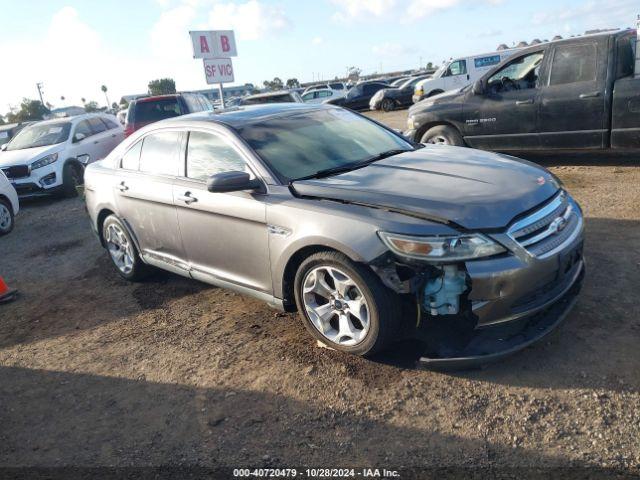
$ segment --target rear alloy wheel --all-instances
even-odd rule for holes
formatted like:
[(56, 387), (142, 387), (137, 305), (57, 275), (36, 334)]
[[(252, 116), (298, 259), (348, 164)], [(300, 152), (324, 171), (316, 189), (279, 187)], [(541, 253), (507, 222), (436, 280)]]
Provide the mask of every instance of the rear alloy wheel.
[(124, 278), (131, 281), (141, 280), (147, 276), (149, 269), (142, 261), (132, 240), (126, 229), (118, 218), (114, 215), (110, 215), (105, 220), (103, 226), (103, 234), (104, 244), (109, 254), (111, 260), (120, 275)]
[(381, 350), (392, 341), (400, 323), (398, 312), (401, 310), (399, 297), (393, 292), (383, 285), (376, 275), (367, 268), (357, 264), (338, 252), (320, 252), (309, 257), (301, 264), (296, 275), (295, 284), (296, 303), (307, 328), (317, 339), (334, 349), (360, 355), (369, 355)]
[(457, 146), (464, 146), (464, 140), (458, 131), (453, 127), (445, 125), (439, 125), (429, 129), (421, 138), (421, 143)]
[(4, 199), (0, 199), (0, 236), (5, 235), (11, 232), (14, 226), (14, 217), (13, 210), (10, 204)]
[(388, 112), (393, 111), (395, 108), (395, 103), (392, 99), (384, 98), (381, 103), (381, 107), (383, 111)]

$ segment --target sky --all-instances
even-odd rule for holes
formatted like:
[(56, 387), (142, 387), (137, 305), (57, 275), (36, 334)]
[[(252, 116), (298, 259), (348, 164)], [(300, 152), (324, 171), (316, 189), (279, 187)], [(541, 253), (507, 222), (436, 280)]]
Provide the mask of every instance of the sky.
[(345, 75), (349, 66), (356, 66), (366, 73), (417, 68), (431, 62), (438, 64), (452, 57), (493, 51), (499, 45), (582, 33), (595, 28), (634, 27), (640, 6), (637, 0), (536, 0), (290, 0), (0, 0), (0, 79), (0, 115), (18, 105), (23, 97), (38, 99), (37, 83), (42, 82), (45, 101), (57, 106), (81, 105), (81, 98), (104, 105), (106, 100), (99, 86), (107, 85), (109, 102), (118, 101), (122, 95), (145, 93), (150, 79), (173, 77), (179, 90), (207, 89), (201, 60), (194, 60), (188, 32), (192, 30), (234, 29), (239, 56), (233, 59), (236, 84), (253, 83), (260, 86), (264, 80), (278, 76), (284, 80), (294, 77), (302, 82)]

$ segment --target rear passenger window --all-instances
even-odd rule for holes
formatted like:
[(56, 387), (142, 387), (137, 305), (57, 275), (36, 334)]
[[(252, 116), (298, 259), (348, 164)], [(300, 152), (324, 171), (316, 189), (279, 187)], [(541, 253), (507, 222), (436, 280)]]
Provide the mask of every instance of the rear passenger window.
[(138, 171), (139, 167), (140, 154), (143, 141), (140, 141), (135, 144), (123, 155), (121, 163), (121, 168), (130, 170)]
[(250, 172), (244, 159), (235, 149), (232, 145), (218, 135), (200, 132), (190, 132), (189, 137), (187, 151), (187, 177), (198, 180), (205, 180), (213, 174), (232, 171), (243, 171)]
[[(135, 106), (134, 121), (137, 123), (150, 123), (164, 119), (178, 116), (182, 114), (176, 98), (173, 97), (154, 100), (140, 100)], [(128, 116), (132, 115), (130, 107)]]
[(101, 119), (105, 124), (108, 130), (109, 129), (113, 129), (118, 127), (118, 124), (115, 122), (108, 118), (101, 118)]
[(105, 124), (100, 120), (100, 118), (93, 117), (93, 118), (88, 119), (88, 121), (92, 129), (95, 134), (103, 132), (107, 130), (107, 128)]
[(157, 132), (149, 135), (145, 137), (142, 143), (142, 149), (140, 159), (140, 171), (153, 174), (174, 176), (179, 174), (180, 152), (180, 140), (181, 136), (180, 132)]
[(635, 54), (634, 50), (635, 42), (635, 38), (631, 36), (627, 36), (617, 39), (617, 73), (616, 78), (620, 78), (628, 76), (634, 73)]
[(89, 124), (87, 120), (83, 120), (77, 124), (74, 134), (74, 136), (78, 134), (82, 134), (86, 137), (85, 138), (89, 137), (93, 135), (93, 133)]
[(574, 45), (560, 46), (556, 48), (553, 59), (549, 85), (558, 85), (581, 82), (592, 81), (596, 80), (597, 54), (597, 49), (595, 44), (586, 44), (582, 45)]

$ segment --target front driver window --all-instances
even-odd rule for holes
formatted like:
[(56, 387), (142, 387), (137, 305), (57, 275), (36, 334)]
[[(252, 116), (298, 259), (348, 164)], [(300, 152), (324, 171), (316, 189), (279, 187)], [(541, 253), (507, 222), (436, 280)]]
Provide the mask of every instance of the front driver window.
[(544, 52), (535, 52), (516, 59), (511, 62), (490, 77), (487, 83), (488, 91), (492, 93), (502, 93), (515, 90), (533, 89), (538, 87), (539, 71), (544, 56)]
[(465, 75), (467, 72), (466, 64), (466, 60), (457, 60), (459, 61), (452, 62), (449, 66), (447, 70), (446, 76), (450, 76)]
[(187, 153), (187, 177), (198, 180), (206, 181), (211, 175), (224, 172), (235, 171), (243, 171), (251, 174), (243, 157), (235, 149), (232, 145), (218, 135), (194, 131), (189, 134)]

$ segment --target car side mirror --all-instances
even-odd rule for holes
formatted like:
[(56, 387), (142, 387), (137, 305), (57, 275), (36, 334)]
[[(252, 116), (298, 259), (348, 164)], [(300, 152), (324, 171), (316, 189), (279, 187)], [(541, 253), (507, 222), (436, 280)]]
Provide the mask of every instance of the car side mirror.
[(6, 151), (8, 144), (9, 143), (5, 143), (0, 146), (0, 151)]
[(262, 189), (262, 183), (257, 179), (252, 179), (248, 173), (239, 171), (232, 171), (228, 172), (222, 172), (210, 176), (207, 182), (207, 188), (209, 192), (217, 193), (221, 193), (238, 191), (255, 190)]
[(480, 79), (475, 82), (474, 83), (472, 89), (474, 95), (483, 95), (485, 90), (484, 85), (484, 83), (482, 79)]
[(81, 141), (86, 138), (86, 135), (82, 133), (76, 133), (73, 138), (73, 143), (77, 143)]

